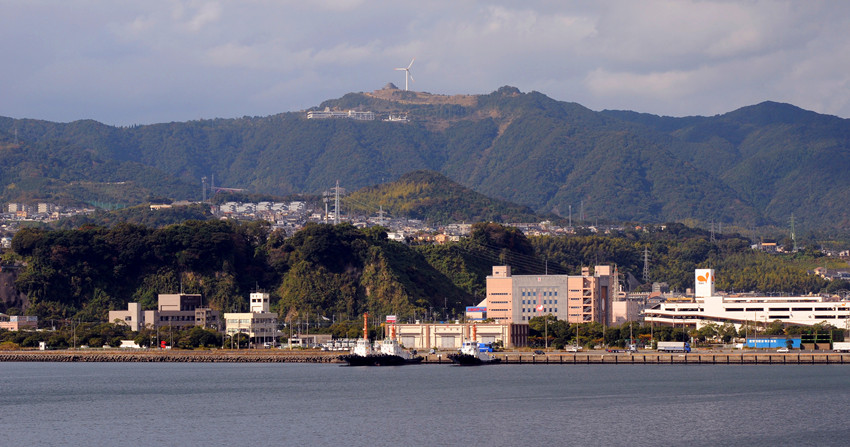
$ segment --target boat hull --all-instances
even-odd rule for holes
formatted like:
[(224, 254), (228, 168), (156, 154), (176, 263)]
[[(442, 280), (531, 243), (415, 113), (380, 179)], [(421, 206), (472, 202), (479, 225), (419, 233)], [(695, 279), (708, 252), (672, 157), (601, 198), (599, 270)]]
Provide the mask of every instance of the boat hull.
[(481, 359), (480, 357), (467, 354), (457, 353), (459, 354), (450, 354), (446, 357), (454, 363), (461, 366), (475, 366), (485, 364), (492, 364), (499, 363), (500, 359), (496, 358), (492, 358), (485, 360)]
[(422, 362), (423, 358), (424, 357), (418, 356), (407, 359), (400, 356), (383, 354), (373, 354), (364, 356), (353, 354), (339, 356), (339, 359), (345, 362), (350, 366), (398, 366), (412, 364), (418, 364)]

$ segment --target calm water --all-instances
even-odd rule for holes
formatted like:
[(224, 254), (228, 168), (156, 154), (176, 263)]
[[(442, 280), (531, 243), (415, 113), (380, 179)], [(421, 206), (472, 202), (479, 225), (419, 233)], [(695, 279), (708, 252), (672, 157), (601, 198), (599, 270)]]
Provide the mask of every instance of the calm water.
[(720, 366), (622, 365), (504, 365), (465, 368), (433, 365), (378, 368), (360, 368), (306, 364), (78, 364), (0, 363), (0, 436), (2, 445), (361, 445), (607, 445), (847, 445), (850, 441), (850, 366), (801, 366), (727, 365)]

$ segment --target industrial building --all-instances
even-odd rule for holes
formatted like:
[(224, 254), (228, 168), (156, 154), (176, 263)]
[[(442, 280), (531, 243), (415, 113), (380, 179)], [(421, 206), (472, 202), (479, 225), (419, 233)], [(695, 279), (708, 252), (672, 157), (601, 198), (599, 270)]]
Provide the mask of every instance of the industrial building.
[(827, 323), (839, 328), (847, 328), (850, 324), (850, 301), (827, 301), (819, 296), (787, 296), (783, 297), (761, 296), (720, 296), (715, 291), (715, 274), (713, 269), (696, 269), (695, 274), (695, 299), (691, 302), (668, 302), (656, 304), (644, 310), (645, 321), (650, 323), (699, 328), (710, 323), (722, 324), (730, 323), (739, 328), (745, 325), (765, 324), (778, 320), (788, 325), (803, 325), (810, 326), (819, 323)]
[(392, 329), (394, 325), (396, 338), (406, 349), (427, 350), (432, 349), (455, 350), (460, 348), (464, 340), (470, 340), (475, 333), (475, 339), (480, 343), (501, 343), (504, 348), (512, 348), (528, 346), (528, 324), (500, 323), (479, 323), (473, 324), (463, 323), (416, 323), (414, 324), (388, 324), (384, 326), (384, 338), (393, 337)]

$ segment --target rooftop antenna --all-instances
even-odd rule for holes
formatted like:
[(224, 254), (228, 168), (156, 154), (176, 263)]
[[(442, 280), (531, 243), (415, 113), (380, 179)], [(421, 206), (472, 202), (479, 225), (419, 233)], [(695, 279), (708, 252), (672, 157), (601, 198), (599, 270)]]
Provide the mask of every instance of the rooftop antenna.
[(405, 73), (405, 91), (408, 91), (408, 77), (411, 82), (415, 82), (410, 72), (410, 69), (413, 64), (415, 60), (415, 56), (406, 68), (396, 68), (393, 70), (400, 71), (404, 71)]

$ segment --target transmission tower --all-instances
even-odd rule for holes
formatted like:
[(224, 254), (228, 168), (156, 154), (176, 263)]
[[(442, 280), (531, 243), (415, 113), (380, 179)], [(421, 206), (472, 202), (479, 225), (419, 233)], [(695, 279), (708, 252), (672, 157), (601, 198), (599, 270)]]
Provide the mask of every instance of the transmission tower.
[(650, 279), (649, 272), (649, 262), (648, 247), (645, 247), (644, 255), (644, 259), (643, 276), (644, 283), (649, 283)]
[(335, 193), (334, 212), (334, 225), (338, 225), (340, 221), (339, 216), (340, 212), (339, 203), (339, 194), (340, 190), (339, 185), (339, 180), (337, 180), (336, 185), (334, 189)]
[(205, 203), (206, 201), (206, 186), (207, 178), (208, 177), (204, 176), (201, 178), (202, 182), (202, 203)]

